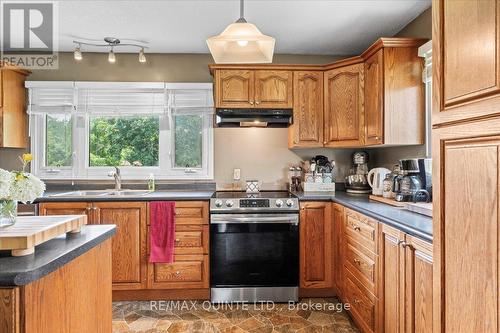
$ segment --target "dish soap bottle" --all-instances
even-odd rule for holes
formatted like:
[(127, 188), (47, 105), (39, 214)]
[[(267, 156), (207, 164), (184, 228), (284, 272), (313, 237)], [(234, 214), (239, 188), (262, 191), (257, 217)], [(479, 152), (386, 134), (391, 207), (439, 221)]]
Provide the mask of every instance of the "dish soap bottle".
[(148, 190), (151, 191), (155, 191), (155, 182), (154, 175), (152, 172), (149, 176), (148, 183)]

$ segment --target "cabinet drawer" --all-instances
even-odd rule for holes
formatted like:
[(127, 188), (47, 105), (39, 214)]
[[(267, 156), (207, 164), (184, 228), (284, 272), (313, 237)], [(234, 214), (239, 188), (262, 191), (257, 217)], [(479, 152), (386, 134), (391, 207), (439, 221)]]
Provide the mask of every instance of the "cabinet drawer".
[(345, 302), (350, 304), (350, 311), (353, 318), (361, 329), (361, 331), (373, 332), (375, 327), (375, 307), (376, 301), (374, 296), (369, 292), (364, 289), (350, 272), (348, 269), (345, 269), (346, 276), (345, 283)]
[(176, 255), (174, 258), (174, 262), (170, 264), (164, 263), (160, 263), (150, 264), (150, 288), (163, 288), (170, 289), (193, 288), (208, 288), (208, 255)]
[(377, 256), (372, 253), (364, 253), (362, 248), (358, 245), (352, 242), (348, 241), (345, 250), (345, 259), (344, 263), (358, 280), (363, 283), (364, 286), (372, 292), (374, 292), (375, 283), (376, 277), (376, 268)]
[[(193, 225), (194, 224), (208, 224), (208, 201), (175, 201), (175, 221), (176, 225), (183, 224)], [(148, 225), (150, 225), (150, 219), (148, 213)]]
[(378, 223), (376, 221), (369, 218), (363, 215), (353, 211), (349, 209), (346, 209), (345, 228), (345, 233), (354, 240), (358, 242), (372, 252), (376, 253), (376, 247)]
[[(208, 254), (209, 244), (209, 225), (176, 225), (174, 244), (174, 255), (185, 255)], [(150, 230), (148, 230), (147, 241), (147, 253), (149, 256), (151, 243), (150, 236)]]

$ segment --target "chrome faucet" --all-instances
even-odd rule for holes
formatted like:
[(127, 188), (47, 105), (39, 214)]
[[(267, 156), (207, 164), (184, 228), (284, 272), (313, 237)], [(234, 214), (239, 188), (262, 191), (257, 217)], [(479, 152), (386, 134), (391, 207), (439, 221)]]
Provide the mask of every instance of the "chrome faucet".
[(109, 172), (108, 176), (113, 177), (114, 177), (115, 183), (115, 189), (116, 191), (120, 191), (122, 188), (122, 182), (120, 170), (116, 165), (115, 167), (115, 171), (113, 171)]

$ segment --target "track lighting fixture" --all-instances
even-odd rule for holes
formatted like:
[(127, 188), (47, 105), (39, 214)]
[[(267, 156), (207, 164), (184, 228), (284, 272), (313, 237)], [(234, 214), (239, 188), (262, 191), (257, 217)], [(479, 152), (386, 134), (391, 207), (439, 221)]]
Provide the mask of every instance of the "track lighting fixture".
[(82, 45), (85, 45), (101, 47), (105, 47), (109, 48), (108, 59), (109, 63), (116, 63), (116, 56), (114, 52), (114, 47), (129, 46), (140, 48), (139, 55), (139, 62), (144, 63), (147, 61), (144, 50), (148, 48), (147, 46), (140, 44), (130, 43), (126, 43), (122, 44), (118, 38), (110, 37), (105, 37), (104, 40), (105, 44), (98, 44), (81, 41), (75, 40), (72, 42), (75, 44), (74, 57), (75, 60), (80, 60), (83, 58), (81, 49)]

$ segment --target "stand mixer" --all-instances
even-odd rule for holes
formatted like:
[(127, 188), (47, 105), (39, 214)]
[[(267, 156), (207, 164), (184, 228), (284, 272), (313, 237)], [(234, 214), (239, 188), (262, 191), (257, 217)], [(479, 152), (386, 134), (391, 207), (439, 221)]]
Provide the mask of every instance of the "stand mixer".
[(346, 192), (356, 194), (366, 194), (371, 193), (371, 188), (368, 182), (368, 153), (363, 151), (359, 151), (353, 153), (352, 157), (353, 165), (350, 170), (349, 174), (346, 176), (346, 180), (345, 184), (346, 188)]

